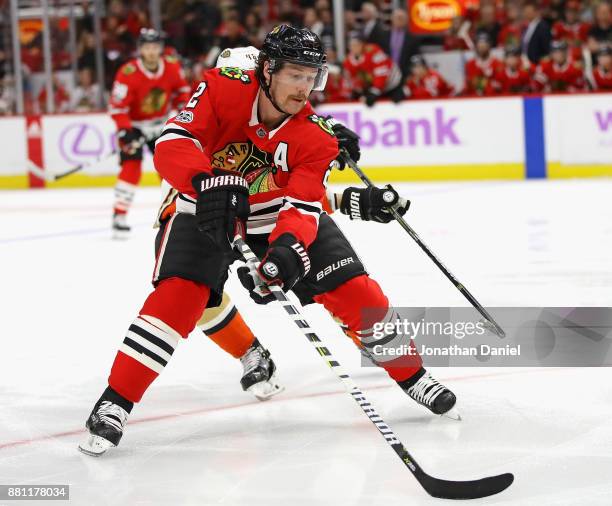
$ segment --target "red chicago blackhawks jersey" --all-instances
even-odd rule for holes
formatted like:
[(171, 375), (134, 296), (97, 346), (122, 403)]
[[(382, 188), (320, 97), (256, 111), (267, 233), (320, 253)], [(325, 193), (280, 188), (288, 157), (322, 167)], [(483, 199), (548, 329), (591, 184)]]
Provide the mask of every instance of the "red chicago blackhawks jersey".
[(527, 93), (532, 91), (532, 83), (531, 72), (525, 68), (521, 68), (514, 70), (505, 65), (503, 65), (496, 73), (494, 77), (494, 87), (499, 93), (506, 94), (514, 94)]
[(464, 89), (464, 95), (493, 95), (495, 91), (493, 80), (495, 74), (502, 65), (500, 61), (491, 56), (485, 60), (479, 58), (475, 58), (467, 62), (465, 66), (465, 73), (466, 79)]
[(153, 73), (147, 70), (139, 59), (132, 60), (122, 66), (117, 72), (111, 94), (109, 111), (117, 125), (118, 129), (129, 128), (133, 126), (146, 129), (151, 124), (163, 122), (168, 118), (171, 108), (179, 108), (188, 101), (191, 90), (185, 79), (179, 63), (174, 57), (166, 56), (161, 58), (157, 72)]
[(567, 41), (569, 45), (579, 45), (582, 43), (586, 43), (588, 37), (588, 33), (590, 29), (590, 24), (583, 22), (578, 22), (571, 24), (564, 21), (557, 21), (552, 28), (552, 35), (555, 40), (563, 40)]
[(523, 33), (525, 29), (523, 23), (512, 23), (504, 26), (501, 30), (498, 36), (498, 47), (519, 46), (520, 48)]
[(404, 84), (403, 90), (406, 97), (415, 98), (422, 98), (445, 97), (449, 96), (453, 91), (453, 87), (449, 85), (439, 73), (432, 69), (428, 69), (427, 73), (421, 80), (414, 77), (408, 77)]
[(307, 247), (314, 241), (325, 194), (326, 180), (338, 154), (338, 144), (333, 132), (325, 121), (316, 115), (308, 102), (300, 112), (288, 118), (277, 128), (269, 130), (258, 120), (259, 85), (253, 71), (243, 71), (237, 68), (222, 67), (205, 72), (205, 78), (180, 114), (168, 121), (156, 144), (154, 159), (155, 167), (162, 177), (176, 190), (172, 199), (178, 212), (195, 212), (195, 194), (190, 181), (198, 172), (213, 173), (213, 169), (221, 169), (241, 174), (249, 184), (251, 214), (247, 223), (247, 232), (251, 234), (270, 234), (270, 242), (285, 232), (291, 233)]
[(551, 60), (547, 60), (540, 63), (536, 72), (534, 80), (535, 87), (538, 91), (553, 92), (573, 92), (584, 91), (586, 83), (581, 65), (574, 61), (569, 60), (563, 65), (558, 65)]
[(598, 66), (593, 69), (593, 76), (596, 86), (595, 90), (608, 91), (612, 90), (612, 70), (606, 71), (602, 66)]
[(398, 67), (388, 55), (377, 44), (365, 44), (363, 54), (357, 58), (349, 54), (343, 64), (346, 75), (352, 89), (364, 91), (372, 87), (377, 89), (381, 92), (388, 91), (398, 86), (401, 81), (401, 73)]

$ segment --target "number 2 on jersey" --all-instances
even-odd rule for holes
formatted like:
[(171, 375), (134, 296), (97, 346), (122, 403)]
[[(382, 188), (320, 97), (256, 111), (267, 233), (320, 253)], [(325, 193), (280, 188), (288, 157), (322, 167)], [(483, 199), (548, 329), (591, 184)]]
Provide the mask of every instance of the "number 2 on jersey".
[(195, 92), (187, 104), (186, 104), (185, 108), (194, 108), (197, 104), (199, 100), (199, 98), (204, 92), (207, 86), (207, 82), (201, 82), (198, 86), (197, 90)]

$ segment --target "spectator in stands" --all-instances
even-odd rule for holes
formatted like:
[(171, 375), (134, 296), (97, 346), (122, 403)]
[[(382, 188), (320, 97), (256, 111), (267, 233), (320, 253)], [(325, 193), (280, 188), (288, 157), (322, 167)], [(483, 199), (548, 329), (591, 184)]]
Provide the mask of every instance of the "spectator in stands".
[(563, 40), (567, 42), (574, 59), (580, 59), (582, 56), (582, 47), (587, 41), (590, 28), (589, 24), (580, 20), (580, 3), (576, 0), (569, 0), (565, 5), (563, 20), (557, 21), (552, 28), (553, 40)]
[(292, 0), (280, 0), (278, 8), (278, 23), (288, 24), (294, 26), (300, 26), (302, 22), (301, 12), (294, 7)]
[(588, 36), (588, 45), (590, 50), (593, 54), (597, 53), (601, 46), (612, 43), (612, 12), (610, 3), (606, 1), (602, 1), (596, 5), (595, 12), (595, 22), (589, 31)]
[(391, 58), (399, 68), (402, 74), (403, 79), (410, 73), (410, 61), (411, 57), (418, 54), (419, 50), (419, 45), (418, 40), (409, 33), (407, 29), (408, 18), (405, 10), (401, 9), (396, 9), (392, 12), (391, 19), (391, 27), (388, 45)]
[(608, 46), (602, 46), (598, 52), (597, 64), (593, 70), (594, 85), (594, 89), (600, 91), (612, 91), (612, 47)]
[(15, 105), (15, 84), (12, 75), (6, 73), (0, 81), (0, 115), (10, 115), (16, 112), (14, 109)]
[(542, 17), (551, 27), (557, 22), (563, 19), (564, 13), (564, 7), (567, 0), (542, 0), (540, 4), (542, 8)]
[[(67, 112), (70, 105), (70, 97), (65, 87), (60, 79), (54, 74), (52, 78), (54, 112), (57, 113)], [(38, 105), (41, 113), (47, 113), (52, 112), (47, 110), (47, 105), (46, 101), (47, 97), (46, 87), (44, 85), (38, 96)]]
[(349, 38), (349, 52), (343, 64), (346, 78), (352, 91), (352, 98), (361, 100), (369, 107), (373, 106), (375, 102), (383, 96), (387, 96), (396, 102), (402, 99), (401, 80), (401, 73), (398, 67), (384, 51), (377, 45), (373, 43), (367, 43), (365, 35), (360, 33), (350, 33)]
[(324, 24), (319, 18), (316, 11), (313, 7), (311, 8), (306, 8), (304, 11), (302, 26), (310, 30), (315, 33), (316, 33), (320, 38), (324, 28)]
[(319, 102), (348, 102), (351, 98), (351, 92), (347, 80), (343, 77), (342, 64), (338, 61), (336, 49), (332, 47), (326, 50), (327, 55), (328, 77), (326, 86), (324, 92), (312, 92), (311, 97), (315, 96), (315, 100)]
[(468, 33), (469, 27), (469, 23), (461, 16), (455, 16), (451, 21), (451, 25), (444, 35), (443, 42), (443, 48), (445, 51), (458, 50), (466, 50), (470, 49), (470, 45), (468, 43), (469, 37)]
[(217, 39), (215, 45), (223, 49), (227, 48), (244, 47), (250, 45), (250, 42), (244, 34), (244, 29), (240, 23), (238, 17), (233, 14), (224, 22), (224, 32), (222, 36)]
[(480, 33), (486, 33), (493, 46), (496, 46), (501, 27), (497, 20), (495, 3), (481, 3), (479, 14), (479, 19), (474, 28), (473, 33), (474, 36)]
[(356, 12), (351, 10), (346, 10), (344, 13), (344, 20), (345, 32), (350, 33), (356, 31), (358, 28), (357, 20), (356, 16)]
[(253, 9), (246, 14), (244, 21), (245, 33), (244, 32), (245, 37), (249, 39), (249, 45), (257, 47), (261, 47), (265, 38), (267, 32), (262, 25), (261, 19), (257, 13)]
[(95, 52), (95, 38), (92, 32), (85, 31), (81, 33), (77, 46), (77, 64), (79, 68), (86, 68), (95, 69), (95, 63), (96, 59)]
[(184, 48), (185, 52), (182, 56), (195, 59), (202, 55), (207, 53), (212, 44), (214, 31), (221, 21), (221, 14), (219, 9), (214, 2), (206, 1), (190, 1), (186, 3), (185, 10), (183, 17), (184, 21)]
[(541, 17), (540, 9), (535, 0), (527, 0), (523, 7), (523, 17), (527, 25), (522, 38), (522, 51), (529, 59), (533, 63), (537, 64), (543, 57), (548, 55), (550, 51), (550, 43), (552, 38), (550, 26)]
[(543, 60), (536, 70), (534, 80), (534, 85), (537, 91), (551, 93), (568, 93), (586, 91), (586, 85), (582, 65), (579, 61), (573, 60), (568, 50), (568, 44), (564, 41), (553, 41), (551, 45), (551, 51), (550, 58)]
[(410, 60), (410, 74), (404, 82), (403, 93), (406, 98), (412, 98), (416, 99), (449, 97), (454, 92), (453, 87), (435, 70), (429, 68), (423, 56), (419, 55), (413, 55)]
[(363, 23), (362, 32), (365, 37), (365, 42), (375, 44), (388, 53), (389, 51), (389, 35), (379, 18), (379, 13), (375, 4), (370, 2), (364, 2), (361, 7), (361, 15)]
[(519, 46), (510, 46), (505, 48), (503, 65), (499, 68), (494, 77), (494, 81), (493, 85), (497, 92), (503, 94), (519, 94), (528, 93), (532, 90), (531, 65), (525, 65)]
[(335, 43), (334, 36), (333, 15), (331, 9), (327, 8), (322, 8), (317, 11), (319, 18), (323, 24), (323, 30), (320, 37), (324, 48), (328, 48), (334, 46)]
[(491, 41), (488, 35), (484, 32), (476, 35), (475, 52), (475, 57), (465, 64), (465, 82), (463, 94), (467, 96), (490, 96), (495, 94), (494, 82), (494, 78), (502, 64), (500, 61), (491, 55)]
[(79, 83), (72, 93), (69, 109), (73, 112), (91, 112), (100, 108), (99, 101), (99, 88), (98, 84), (93, 82), (93, 75), (90, 68), (84, 68), (79, 71), (78, 76)]
[(505, 22), (499, 33), (498, 40), (498, 46), (503, 47), (517, 46), (520, 47), (523, 33), (525, 29), (524, 23), (521, 21), (519, 4), (516, 1), (512, 0), (505, 5)]

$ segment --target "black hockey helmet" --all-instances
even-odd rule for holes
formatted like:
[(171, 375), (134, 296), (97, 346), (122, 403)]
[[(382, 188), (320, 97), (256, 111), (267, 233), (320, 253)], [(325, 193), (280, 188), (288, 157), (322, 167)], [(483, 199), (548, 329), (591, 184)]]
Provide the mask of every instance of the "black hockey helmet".
[(315, 33), (307, 29), (299, 29), (286, 25), (279, 25), (267, 34), (262, 47), (262, 51), (266, 54), (271, 61), (283, 61), (316, 68), (322, 68), (326, 62), (326, 56), (320, 39)]
[(154, 43), (163, 44), (163, 39), (162, 34), (158, 31), (152, 28), (142, 28), (139, 33), (138, 40), (138, 46), (147, 43)]
[(611, 55), (612, 55), (612, 47), (609, 45), (602, 45), (598, 50), (596, 54), (598, 55), (596, 56)]
[(270, 96), (269, 87), (264, 77), (263, 70), (264, 61), (269, 61), (269, 73), (271, 79), (273, 73), (279, 71), (284, 63), (289, 63), (318, 69), (318, 71), (312, 91), (323, 91), (327, 80), (326, 56), (320, 38), (313, 32), (307, 29), (300, 29), (285, 25), (279, 25), (267, 34), (259, 55), (256, 75), (261, 87), (277, 109), (281, 112), (286, 113), (281, 110)]
[(522, 53), (521, 47), (517, 45), (509, 45), (505, 47), (504, 52), (505, 57), (513, 56), (520, 57)]
[(416, 54), (410, 57), (410, 62), (411, 66), (422, 66), (427, 67), (427, 63), (424, 57), (420, 54)]
[(562, 40), (554, 40), (551, 42), (550, 49), (551, 52), (556, 51), (563, 51), (563, 52), (567, 51), (568, 47), (568, 45), (566, 41)]

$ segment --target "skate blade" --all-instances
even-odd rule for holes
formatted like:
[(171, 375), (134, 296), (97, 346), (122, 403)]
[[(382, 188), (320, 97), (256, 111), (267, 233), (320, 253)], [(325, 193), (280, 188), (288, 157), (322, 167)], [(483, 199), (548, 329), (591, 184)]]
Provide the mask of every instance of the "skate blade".
[(449, 418), (457, 421), (461, 421), (463, 419), (462, 418), (459, 412), (455, 406), (448, 411), (447, 412), (442, 414), (441, 416)]
[(253, 385), (246, 390), (254, 395), (258, 400), (264, 401), (268, 400), (272, 397), (284, 391), (285, 387), (281, 385), (276, 381), (276, 377), (273, 375), (268, 381), (264, 381)]
[(128, 240), (130, 237), (130, 231), (114, 230), (113, 229), (112, 239), (115, 240), (121, 241)]
[(86, 438), (79, 444), (78, 449), (83, 453), (88, 455), (97, 457), (103, 454), (110, 448), (115, 446), (114, 444), (107, 440), (99, 436), (91, 434), (88, 434)]

